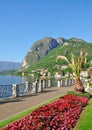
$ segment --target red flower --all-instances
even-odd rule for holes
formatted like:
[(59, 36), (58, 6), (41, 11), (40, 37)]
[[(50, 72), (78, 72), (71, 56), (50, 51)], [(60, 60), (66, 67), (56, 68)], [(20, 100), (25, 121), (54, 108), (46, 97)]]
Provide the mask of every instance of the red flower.
[(3, 130), (34, 130), (68, 130), (74, 126), (76, 122), (79, 117), (80, 114), (83, 109), (83, 107), (87, 105), (88, 99), (83, 97), (70, 95), (65, 95), (52, 103), (43, 106), (34, 111), (29, 115), (23, 118), (18, 121), (16, 121), (3, 128)]

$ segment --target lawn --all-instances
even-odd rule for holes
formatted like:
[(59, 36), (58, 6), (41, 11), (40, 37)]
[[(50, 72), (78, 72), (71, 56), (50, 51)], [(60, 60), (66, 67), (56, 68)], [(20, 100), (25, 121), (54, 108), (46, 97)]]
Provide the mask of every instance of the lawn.
[(78, 122), (75, 128), (73, 129), (76, 130), (92, 130), (92, 100), (91, 98), (87, 106), (82, 113)]

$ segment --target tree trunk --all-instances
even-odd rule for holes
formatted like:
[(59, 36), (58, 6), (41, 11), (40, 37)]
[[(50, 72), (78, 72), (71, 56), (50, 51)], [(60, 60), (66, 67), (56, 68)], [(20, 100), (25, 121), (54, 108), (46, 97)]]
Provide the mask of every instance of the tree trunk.
[(75, 78), (74, 90), (77, 92), (84, 92), (84, 88), (83, 84), (80, 79), (81, 78), (77, 78), (76, 80)]

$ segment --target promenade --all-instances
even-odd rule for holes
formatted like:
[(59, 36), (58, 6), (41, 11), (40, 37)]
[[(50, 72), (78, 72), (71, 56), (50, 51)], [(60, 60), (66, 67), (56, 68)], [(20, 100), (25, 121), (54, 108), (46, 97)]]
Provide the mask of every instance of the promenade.
[(14, 99), (6, 100), (1, 101), (0, 99), (0, 121), (10, 117), (11, 116), (12, 116), (21, 112), (34, 106), (41, 103), (51, 99), (57, 96), (62, 95), (67, 93), (67, 91), (73, 90), (73, 87), (53, 87), (49, 88), (45, 88), (43, 92), (39, 93), (37, 93), (33, 95), (22, 97), (18, 97)]

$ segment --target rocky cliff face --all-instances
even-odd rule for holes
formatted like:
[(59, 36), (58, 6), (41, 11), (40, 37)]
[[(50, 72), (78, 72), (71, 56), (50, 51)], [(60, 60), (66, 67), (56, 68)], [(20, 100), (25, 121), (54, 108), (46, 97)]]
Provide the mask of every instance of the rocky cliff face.
[(55, 39), (53, 38), (48, 37), (44, 38), (34, 43), (32, 47), (30, 49), (26, 56), (25, 55), (23, 62), (22, 60), (21, 67), (19, 68), (24, 69), (28, 67), (37, 61), (42, 57), (48, 54), (51, 50), (55, 48), (59, 45), (63, 43), (64, 39), (63, 38), (59, 38)]

